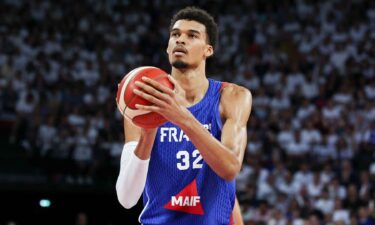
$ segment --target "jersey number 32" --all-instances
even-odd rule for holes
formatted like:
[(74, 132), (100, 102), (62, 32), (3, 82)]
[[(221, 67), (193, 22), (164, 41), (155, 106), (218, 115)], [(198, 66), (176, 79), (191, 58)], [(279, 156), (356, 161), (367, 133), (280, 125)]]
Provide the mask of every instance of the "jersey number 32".
[(191, 160), (189, 159), (192, 158), (192, 169), (201, 169), (202, 167), (202, 159), (203, 159), (198, 149), (195, 149), (192, 153), (190, 158), (190, 153), (189, 152), (185, 150), (181, 150), (177, 152), (176, 157), (176, 158), (180, 160), (181, 161), (177, 163), (177, 168), (180, 170), (186, 170), (190, 168)]

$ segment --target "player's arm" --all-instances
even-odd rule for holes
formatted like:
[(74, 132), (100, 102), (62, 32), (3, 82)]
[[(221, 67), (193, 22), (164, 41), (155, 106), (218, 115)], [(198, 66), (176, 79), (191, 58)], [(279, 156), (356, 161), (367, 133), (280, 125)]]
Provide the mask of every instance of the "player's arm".
[[(140, 105), (135, 105), (139, 109), (156, 112), (162, 115), (168, 120), (181, 128), (200, 152), (205, 161), (219, 176), (228, 181), (233, 180), (240, 170), (247, 141), (247, 131), (246, 126), (250, 115), (252, 99), (250, 91), (242, 87), (235, 85), (230, 85), (223, 90), (220, 102), (222, 115), (225, 122), (222, 131), (221, 142), (214, 138), (190, 112), (187, 108), (179, 104), (177, 100), (179, 91), (176, 93), (172, 90), (151, 79), (145, 77), (141, 79), (146, 83), (139, 82), (135, 84), (142, 89), (133, 92), (154, 104), (150, 106)], [(177, 81), (170, 77), (170, 80), (178, 87)]]
[(236, 85), (230, 85), (222, 91), (222, 96), (220, 102), (220, 109), (224, 122), (222, 130), (221, 142), (212, 136), (192, 115), (187, 118), (179, 125), (189, 137), (200, 152), (206, 162), (219, 176), (228, 181), (233, 180), (240, 171), (247, 141), (247, 122), (250, 116), (252, 99), (251, 94), (247, 89)]
[(122, 206), (128, 209), (136, 205), (142, 194), (144, 189), (147, 175), (149, 160), (153, 143), (156, 135), (156, 129), (142, 129), (136, 126), (130, 121), (124, 118), (124, 122), (125, 144), (121, 155), (120, 172), (116, 184), (116, 191), (118, 199)]
[(154, 129), (144, 129), (137, 126), (133, 124), (130, 120), (126, 119), (124, 119), (125, 144), (133, 141), (138, 142), (137, 146), (134, 151), (135, 155), (140, 159), (142, 160), (146, 160), (150, 158), (151, 152), (152, 147), (154, 142), (157, 130), (156, 128)]
[(234, 224), (237, 225), (244, 225), (244, 224), (241, 212), (240, 206), (237, 197), (235, 200), (235, 204), (233, 210), (233, 216)]

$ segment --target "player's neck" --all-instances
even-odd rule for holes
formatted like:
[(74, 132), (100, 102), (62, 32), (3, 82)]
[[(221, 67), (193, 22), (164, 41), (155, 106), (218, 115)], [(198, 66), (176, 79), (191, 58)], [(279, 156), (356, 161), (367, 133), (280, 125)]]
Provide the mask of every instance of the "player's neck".
[(204, 68), (198, 68), (200, 67), (193, 69), (188, 69), (183, 71), (173, 68), (172, 69), (172, 75), (177, 81), (180, 85), (185, 91), (185, 97), (188, 102), (192, 105), (198, 102), (204, 97), (209, 85), (208, 79), (206, 77)]

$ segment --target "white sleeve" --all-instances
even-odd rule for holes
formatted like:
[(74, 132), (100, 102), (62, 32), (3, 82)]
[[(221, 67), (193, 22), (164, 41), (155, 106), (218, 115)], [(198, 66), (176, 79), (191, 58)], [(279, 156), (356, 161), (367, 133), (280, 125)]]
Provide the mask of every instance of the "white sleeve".
[(116, 190), (118, 199), (121, 205), (127, 209), (129, 209), (135, 205), (136, 205), (141, 196), (145, 186), (147, 174), (149, 163), (149, 159), (145, 160), (141, 160), (135, 155), (134, 151), (138, 143), (139, 142), (133, 141), (127, 143), (124, 145), (121, 157), (120, 172), (116, 184)]

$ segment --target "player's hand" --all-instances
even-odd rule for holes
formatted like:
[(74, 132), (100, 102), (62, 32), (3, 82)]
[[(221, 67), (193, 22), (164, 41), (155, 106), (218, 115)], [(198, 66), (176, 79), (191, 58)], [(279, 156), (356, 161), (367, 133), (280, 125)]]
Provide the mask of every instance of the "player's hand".
[(179, 125), (190, 113), (186, 107), (185, 92), (175, 79), (171, 76), (169, 76), (169, 80), (174, 84), (174, 90), (171, 89), (149, 78), (145, 77), (141, 78), (143, 82), (138, 82), (134, 83), (139, 87), (140, 90), (134, 89), (134, 93), (147, 100), (154, 104), (149, 106), (137, 104), (135, 105), (137, 109), (145, 110), (155, 112), (160, 114), (168, 120), (173, 123)]
[(188, 104), (185, 97), (186, 93), (185, 91), (175, 79), (170, 75), (169, 74), (168, 79), (173, 83), (174, 87), (174, 91), (177, 103), (181, 104), (179, 105), (187, 106)]

